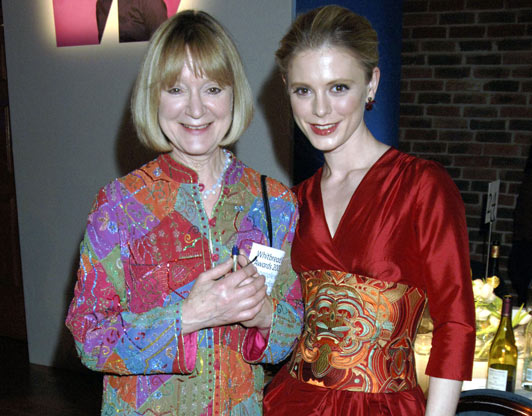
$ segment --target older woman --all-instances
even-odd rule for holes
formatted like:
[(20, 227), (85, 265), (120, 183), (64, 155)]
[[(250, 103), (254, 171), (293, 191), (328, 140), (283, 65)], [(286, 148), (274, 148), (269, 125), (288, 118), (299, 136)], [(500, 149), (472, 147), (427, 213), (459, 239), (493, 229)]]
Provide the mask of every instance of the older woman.
[[(183, 11), (164, 23), (153, 36), (136, 84), (132, 100), (133, 117), (141, 142), (163, 154), (156, 159), (101, 189), (91, 210), (81, 252), (77, 284), (66, 322), (74, 337), (81, 360), (90, 369), (105, 372), (102, 414), (161, 415), (260, 414), (262, 405), (263, 371), (259, 363), (275, 363), (285, 358), (301, 329), (302, 309), (299, 283), (290, 265), (290, 249), (297, 218), (294, 196), (285, 186), (271, 179), (265, 181), (267, 196), (261, 189), (261, 175), (238, 160), (224, 147), (236, 141), (249, 124), (252, 114), (251, 94), (236, 47), (220, 25), (205, 12)], [(247, 259), (252, 243), (270, 245), (286, 252), (270, 296), (266, 294), (265, 279)], [(236, 267), (229, 258), (234, 246), (241, 250)], [(265, 205), (270, 207), (271, 216), (265, 215)]]
[[(444, 169), (436, 163), (409, 156), (378, 141), (364, 124), (364, 112), (372, 109), (379, 82), (377, 35), (366, 19), (338, 6), (326, 6), (299, 16), (282, 40), (276, 56), (287, 87), (295, 121), (314, 147), (324, 152), (325, 164), (315, 175), (298, 185), (296, 191), (301, 215), (293, 245), (292, 262), (302, 281), (305, 310), (305, 328), (290, 362), (272, 381), (265, 399), (265, 414), (274, 415), (454, 415), (462, 380), (471, 377), (475, 338), (474, 306), (469, 272), (468, 239), (463, 205), (459, 192)], [(416, 329), (427, 298), (434, 324), (434, 337), (427, 372), (431, 378), (425, 414), (425, 398), (416, 380), (413, 345)]]

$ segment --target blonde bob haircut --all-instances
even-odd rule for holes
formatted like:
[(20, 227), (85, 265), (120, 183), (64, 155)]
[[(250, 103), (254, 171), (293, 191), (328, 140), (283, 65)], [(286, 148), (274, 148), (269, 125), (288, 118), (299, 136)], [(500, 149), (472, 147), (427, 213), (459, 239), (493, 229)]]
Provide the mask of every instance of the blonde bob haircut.
[(136, 81), (132, 95), (131, 104), (132, 117), (139, 139), (147, 147), (158, 152), (169, 152), (172, 147), (162, 131), (158, 121), (158, 112), (161, 91), (172, 87), (179, 78), (184, 65), (190, 66), (195, 76), (207, 78), (216, 82), (223, 88), (228, 86), (233, 88), (232, 124), (220, 145), (227, 146), (237, 141), (249, 125), (253, 115), (253, 100), (251, 90), (239, 55), (234, 43), (221, 25), (210, 15), (201, 11), (187, 10), (178, 13), (163, 23), (153, 35)]
[(314, 9), (297, 17), (286, 34), (280, 42), (280, 46), (275, 55), (281, 74), (286, 77), (291, 62), (295, 55), (305, 50), (316, 49), (323, 47), (337, 47), (342, 48), (354, 55), (361, 65), (365, 73), (366, 83), (371, 80), (374, 68), (378, 66), (378, 36), (368, 20), (346, 8), (334, 5), (330, 5)]

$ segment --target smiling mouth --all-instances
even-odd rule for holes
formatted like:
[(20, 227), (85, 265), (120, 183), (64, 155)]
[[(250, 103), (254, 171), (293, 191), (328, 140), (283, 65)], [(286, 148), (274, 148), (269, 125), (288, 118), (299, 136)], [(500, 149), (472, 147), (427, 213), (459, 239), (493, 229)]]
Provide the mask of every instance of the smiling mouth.
[(187, 129), (192, 130), (201, 130), (205, 129), (209, 127), (211, 123), (207, 123), (202, 125), (195, 126), (182, 123), (181, 124), (182, 126)]
[(325, 136), (330, 134), (334, 132), (336, 129), (339, 123), (333, 123), (329, 124), (322, 125), (314, 124), (310, 124), (310, 126), (313, 132), (318, 135)]

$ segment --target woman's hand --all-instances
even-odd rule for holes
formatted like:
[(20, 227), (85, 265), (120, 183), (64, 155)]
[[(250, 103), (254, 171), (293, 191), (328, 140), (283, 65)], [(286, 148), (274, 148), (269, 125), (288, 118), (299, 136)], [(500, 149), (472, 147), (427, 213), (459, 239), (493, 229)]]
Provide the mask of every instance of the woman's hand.
[[(272, 320), (273, 308), (272, 302), (270, 297), (266, 294), (265, 300), (262, 307), (255, 317), (249, 320), (239, 322), (245, 327), (250, 328), (256, 327), (262, 332), (265, 337), (268, 335)], [(255, 279), (259, 276), (265, 279), (264, 276), (256, 274), (252, 276), (254, 277), (249, 277), (240, 284), (241, 286), (250, 283), (254, 279)], [(245, 264), (248, 264), (248, 260), (249, 259), (245, 258), (246, 262)]]
[(271, 311), (271, 304), (267, 299), (265, 281), (264, 276), (258, 275), (254, 265), (249, 263), (244, 256), (239, 256), (239, 263), (242, 269), (231, 273), (232, 263), (231, 259), (199, 275), (189, 295), (184, 301), (182, 307), (182, 331), (184, 335), (201, 329), (243, 322), (254, 322), (256, 317), (260, 313), (259, 323), (266, 323), (265, 315), (268, 307), (263, 305), (268, 304)]
[(266, 296), (265, 300), (261, 309), (254, 318), (246, 321), (242, 321), (241, 324), (246, 327), (251, 328), (256, 327), (265, 339), (267, 339), (270, 329), (272, 321), (273, 307), (270, 296)]
[[(248, 328), (252, 328), (256, 327), (266, 340), (269, 333), (272, 321), (273, 307), (272, 302), (270, 297), (266, 295), (265, 300), (262, 307), (255, 317), (249, 320), (239, 322), (244, 326)], [(252, 277), (249, 277), (240, 284), (241, 286), (251, 282), (251, 280), (255, 279), (260, 275), (256, 274)], [(259, 276), (263, 277), (262, 275)]]

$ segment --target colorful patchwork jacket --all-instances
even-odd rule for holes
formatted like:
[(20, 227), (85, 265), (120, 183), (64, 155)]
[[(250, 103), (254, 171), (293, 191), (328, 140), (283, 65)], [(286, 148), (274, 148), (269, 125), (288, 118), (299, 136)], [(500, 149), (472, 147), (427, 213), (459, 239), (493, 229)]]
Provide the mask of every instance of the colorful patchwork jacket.
[(272, 294), (274, 310), (271, 330), (266, 342), (256, 329), (247, 329), (238, 324), (201, 330), (187, 335), (181, 333), (181, 306), (200, 273), (227, 259), (233, 245), (239, 246), (241, 253), (248, 254), (253, 242), (269, 245), (259, 174), (233, 157), (226, 172), (220, 198), (209, 220), (204, 209), (196, 173), (165, 154), (103, 188), (99, 193), (90, 214), (81, 250), (77, 284), (66, 322), (75, 339), (77, 349), (83, 363), (90, 369), (105, 372), (102, 415), (260, 415), (262, 411), (263, 367), (257, 363), (278, 363), (288, 356), (302, 328), (303, 309), (300, 284), (290, 264), (290, 252), (298, 214), (294, 194), (272, 178), (267, 181), (273, 228), (273, 246), (286, 252)]

